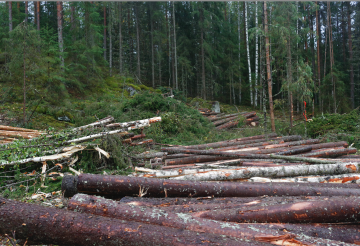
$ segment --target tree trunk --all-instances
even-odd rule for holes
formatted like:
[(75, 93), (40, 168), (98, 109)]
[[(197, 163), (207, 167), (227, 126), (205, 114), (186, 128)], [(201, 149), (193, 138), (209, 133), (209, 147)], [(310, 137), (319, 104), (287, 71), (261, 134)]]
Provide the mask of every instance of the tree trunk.
[[(26, 33), (25, 30), (27, 30), (27, 22), (25, 22), (24, 25), (25, 28), (24, 33), (24, 38), (23, 43), (24, 41), (23, 48), (23, 118), (24, 126), (26, 123), (26, 70), (25, 55), (26, 45), (25, 41), (26, 37)], [(9, 2), (10, 4), (12, 3), (10, 2)]]
[(333, 37), (332, 33), (331, 14), (331, 9), (330, 2), (327, 2), (328, 21), (328, 27), (329, 41), (330, 55), (330, 69), (332, 85), (333, 86), (332, 90), (334, 107), (334, 113), (336, 113), (336, 93), (335, 82), (333, 74), (334, 57), (333, 50)]
[(113, 7), (111, 2), (107, 4), (111, 5), (110, 6), (109, 11), (109, 43), (109, 71), (111, 77), (112, 75), (112, 54), (113, 56), (112, 49), (112, 32), (113, 18), (112, 14)]
[(258, 5), (256, 0), (255, 5), (255, 19), (256, 35), (256, 39), (255, 46), (256, 44), (255, 51), (255, 91), (254, 102), (254, 106), (257, 107), (258, 95), (258, 59)]
[(265, 36), (266, 56), (267, 76), (268, 83), (269, 103), (270, 107), (270, 111), (271, 127), (273, 132), (275, 132), (275, 126), (274, 111), (273, 106), (272, 87), (271, 69), (270, 66), (270, 56), (269, 45), (270, 47), (269, 41), (268, 30), (267, 11), (267, 4), (265, 0), (264, 5), (264, 18), (265, 32)]
[(179, 90), (178, 86), (177, 65), (177, 50), (176, 41), (176, 31), (175, 14), (175, 2), (173, 2), (173, 26), (174, 38), (173, 36), (174, 42), (174, 66), (175, 72), (174, 70), (175, 76), (175, 89)]
[(25, 22), (28, 23), (28, 1), (25, 1)]
[(36, 5), (37, 5), (36, 9), (36, 13), (37, 19), (36, 17), (37, 23), (37, 29), (40, 33), (40, 1), (36, 1)]
[(245, 2), (245, 28), (246, 38), (247, 56), (248, 65), (249, 77), (250, 95), (251, 105), (254, 105), (253, 98), (252, 80), (251, 79), (251, 67), (249, 45), (248, 23), (247, 16), (247, 2)]
[[(317, 64), (318, 82), (318, 88), (319, 92), (318, 93), (318, 102), (320, 110), (322, 108), (321, 103), (321, 81), (320, 60), (321, 62), (320, 55), (320, 25), (318, 9), (316, 9), (316, 23), (317, 41)], [(318, 2), (316, 2), (316, 7), (318, 7)]]
[(64, 66), (63, 49), (63, 36), (62, 29), (63, 31), (62, 20), (62, 5), (60, 1), (57, 1), (57, 15), (58, 33), (58, 38), (59, 52), (60, 52), (59, 56), (61, 64), (60, 64), (62, 72), (64, 70)]
[(241, 75), (241, 46), (240, 23), (240, 2), (238, 2), (238, 7), (237, 5), (238, 11), (238, 52), (239, 72), (239, 104), (241, 104), (241, 98), (242, 100), (241, 93)]
[(201, 50), (201, 63), (202, 85), (202, 89), (203, 99), (206, 100), (206, 90), (205, 73), (205, 61), (204, 46), (203, 42), (204, 38), (204, 24), (203, 7), (203, 3), (201, 3), (200, 12), (200, 16), (201, 34), (200, 42)]
[(71, 28), (72, 38), (72, 42), (75, 42), (76, 41), (75, 30), (76, 25), (75, 22), (75, 4), (73, 1), (71, 4), (71, 17), (70, 15), (71, 21)]
[(122, 2), (118, 2), (119, 10), (119, 70), (120, 74), (122, 74), (123, 68), (122, 50)]
[(140, 55), (140, 39), (139, 20), (138, 5), (139, 4), (135, 3), (135, 7), (136, 23), (137, 47), (137, 72), (138, 80), (142, 81), (141, 80), (141, 72)]
[(12, 16), (12, 2), (9, 1), (8, 3), (9, 9), (8, 8), (9, 12), (9, 31), (10, 33), (13, 29), (13, 25), (12, 21), (13, 23)]
[(351, 16), (350, 18), (351, 12), (351, 7), (350, 2), (347, 3), (348, 7), (348, 14), (347, 12), (348, 18), (348, 33), (349, 51), (350, 69), (350, 95), (352, 108), (356, 107), (355, 106), (354, 97), (355, 86), (354, 85), (354, 78), (353, 59), (353, 55), (352, 44), (351, 25)]
[(154, 30), (153, 27), (153, 3), (151, 2), (147, 3), (151, 6), (149, 6), (150, 24), (150, 28), (151, 48), (151, 60), (152, 78), (152, 87), (155, 88), (155, 71), (154, 56), (154, 52), (153, 35)]
[(288, 12), (288, 26), (289, 36), (287, 42), (287, 66), (288, 72), (287, 70), (288, 80), (288, 84), (289, 102), (289, 106), (290, 124), (290, 129), (292, 128), (293, 124), (293, 96), (290, 87), (292, 84), (292, 64), (291, 49), (290, 22), (290, 17)]
[[(107, 39), (106, 30), (107, 23), (106, 18), (106, 6), (104, 6), (103, 8), (104, 20), (103, 18), (104, 22), (104, 25), (103, 23), (104, 28), (103, 41), (104, 57), (105, 62), (107, 60), (107, 56), (106, 52), (107, 50), (107, 46), (106, 37)], [(104, 1), (104, 5), (106, 4)]]

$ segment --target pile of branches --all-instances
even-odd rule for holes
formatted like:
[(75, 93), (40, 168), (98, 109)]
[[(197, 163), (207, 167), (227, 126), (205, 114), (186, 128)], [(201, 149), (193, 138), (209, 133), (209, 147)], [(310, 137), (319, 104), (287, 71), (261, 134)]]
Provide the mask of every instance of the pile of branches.
[[(129, 122), (119, 123), (113, 123), (114, 119), (111, 115), (105, 118), (89, 124), (61, 132), (51, 132), (39, 134), (25, 132), (29, 137), (31, 133), (35, 138), (18, 140), (0, 147), (0, 168), (7, 169), (0, 173), (0, 178), (5, 180), (8, 185), (0, 186), (0, 188), (5, 188), (17, 184), (27, 182), (41, 177), (43, 186), (45, 178), (56, 165), (64, 166), (68, 166), (70, 171), (79, 174), (80, 172), (72, 168), (84, 149), (91, 150), (98, 152), (101, 159), (103, 155), (107, 160), (111, 155), (99, 147), (106, 136), (115, 136), (121, 138), (123, 143), (132, 146), (152, 143), (152, 139), (140, 140), (146, 136), (143, 132), (143, 129), (153, 123), (161, 121), (161, 117), (157, 117)], [(36, 163), (40, 164), (38, 174), (36, 169), (31, 173), (25, 172), (18, 177), (13, 175), (18, 170), (20, 165), (26, 164), (28, 167)], [(137, 135), (130, 131), (141, 128), (141, 134)], [(16, 128), (6, 127), (12, 130)], [(62, 176), (62, 173), (57, 173), (58, 175)], [(19, 178), (23, 181), (17, 182)], [(21, 170), (26, 169), (26, 167), (19, 169)], [(72, 157), (76, 154), (75, 158)]]
[(67, 210), (63, 210), (18, 202), (0, 198), (0, 234), (11, 235), (16, 230), (15, 239), (26, 241), (30, 244), (87, 245), (89, 240), (94, 245), (266, 245), (357, 245), (360, 214), (360, 184), (286, 183), (204, 182), (181, 180), (155, 179), (109, 175), (81, 174), (77, 176), (67, 175), (63, 178), (62, 189), (65, 197), (71, 197), (67, 205)]
[(252, 126), (258, 126), (260, 118), (257, 116), (255, 111), (249, 112), (242, 112), (231, 114), (219, 113), (213, 112), (208, 109), (200, 108), (199, 110), (201, 114), (209, 119), (217, 129), (227, 129), (235, 127), (240, 123), (238, 122), (242, 122), (247, 125)]

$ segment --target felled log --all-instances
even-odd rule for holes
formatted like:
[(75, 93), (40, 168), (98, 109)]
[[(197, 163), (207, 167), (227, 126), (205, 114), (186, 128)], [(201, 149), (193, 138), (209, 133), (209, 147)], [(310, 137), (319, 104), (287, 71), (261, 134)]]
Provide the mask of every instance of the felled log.
[(135, 156), (134, 158), (141, 159), (146, 159), (157, 158), (155, 157), (160, 158), (166, 155), (168, 153), (162, 152), (158, 152), (152, 153), (144, 152), (146, 153), (142, 153)]
[(131, 143), (130, 146), (136, 146), (145, 144), (149, 144), (153, 142), (153, 140), (151, 139), (146, 139), (148, 140), (144, 140), (136, 143)]
[(274, 205), (262, 207), (254, 207), (248, 210), (244, 209), (228, 209), (213, 211), (207, 211), (192, 213), (193, 216), (215, 220), (236, 222), (241, 223), (247, 222), (254, 223), (328, 223), (351, 222), (358, 222), (360, 218), (360, 198), (350, 197), (352, 198), (344, 198), (340, 199), (336, 198), (329, 198), (328, 200), (318, 201), (311, 201), (295, 203)]
[[(360, 155), (344, 155), (340, 157), (336, 157), (338, 158), (345, 159), (360, 159)], [(346, 147), (348, 146), (343, 146)]]
[(260, 120), (261, 119), (257, 116), (249, 118), (248, 118), (244, 120), (244, 123), (248, 125), (249, 125), (253, 122), (256, 122)]
[(241, 166), (246, 167), (275, 167), (284, 166), (282, 167), (290, 166), (305, 165), (305, 163), (283, 163), (265, 162), (259, 162), (255, 161), (249, 162), (244, 161)]
[(360, 179), (360, 174), (344, 174), (342, 175), (331, 175), (305, 176), (300, 176), (292, 178), (285, 177), (285, 178), (278, 179), (264, 178), (259, 179), (257, 178), (250, 178), (255, 182), (304, 182), (325, 183), (359, 183), (360, 181), (356, 181)]
[(228, 224), (199, 218), (194, 218), (189, 215), (178, 213), (174, 213), (167, 210), (166, 211), (156, 208), (144, 208), (128, 205), (99, 197), (82, 194), (78, 194), (71, 199), (68, 205), (68, 209), (92, 214), (115, 218), (122, 219), (129, 221), (135, 221), (157, 225), (161, 225), (167, 227), (179, 228), (179, 229), (205, 233), (211, 233), (235, 237), (241, 239), (262, 240), (268, 237), (269, 241), (267, 242), (272, 242), (286, 238), (287, 234), (290, 238), (295, 236), (288, 233), (280, 232), (273, 233), (274, 231), (265, 229), (260, 232), (254, 231), (246, 225), (237, 226), (237, 224), (233, 223)]
[(161, 117), (155, 117), (147, 119), (146, 119), (134, 121), (121, 123), (115, 123), (106, 125), (106, 127), (111, 128), (128, 128), (132, 126), (143, 125), (149, 125), (153, 123), (159, 122), (161, 121)]
[(231, 121), (229, 122), (224, 124), (216, 127), (216, 129), (220, 130), (221, 129), (228, 129), (234, 127), (236, 127), (238, 125), (239, 121)]
[(311, 151), (312, 149), (312, 147), (310, 146), (304, 146), (306, 147), (302, 147), (298, 148), (285, 151), (281, 152), (276, 153), (279, 155), (293, 155), (302, 153)]
[(250, 125), (254, 127), (259, 125), (260, 124), (259, 121), (252, 121), (254, 122), (250, 122), (249, 126)]
[(212, 122), (228, 118), (236, 116), (243, 114), (245, 113), (236, 113), (234, 114), (229, 114), (219, 117), (210, 118), (210, 122), (211, 120)]
[(165, 160), (165, 164), (166, 166), (171, 165), (179, 165), (190, 164), (207, 162), (221, 160), (225, 160), (234, 159), (233, 157), (215, 156), (198, 155), (194, 155), (189, 157), (176, 159), (169, 159)]
[(25, 132), (34, 133), (39, 133), (39, 131), (31, 129), (22, 128), (18, 127), (14, 127), (10, 126), (0, 125), (0, 130), (9, 131)]
[(257, 116), (256, 115), (256, 113), (257, 112), (254, 111), (244, 114), (244, 117), (247, 119), (253, 117)]
[(208, 196), (225, 197), (249, 197), (266, 195), (271, 196), (275, 195), (280, 196), (284, 195), (289, 196), (321, 196), (360, 195), (359, 185), (355, 184), (324, 184), (302, 183), (251, 183), (229, 182), (201, 182), (173, 180), (142, 178), (124, 176), (108, 175), (79, 174), (79, 176), (65, 175), (63, 179), (61, 188), (65, 197), (70, 197), (78, 193), (93, 194), (118, 197), (140, 195), (146, 197), (204, 197)]
[(274, 159), (279, 159), (291, 161), (296, 161), (312, 163), (317, 164), (331, 164), (340, 163), (340, 161), (338, 160), (327, 160), (315, 158), (306, 157), (298, 156), (288, 156), (280, 155), (270, 154), (270, 157)]
[(194, 164), (184, 164), (186, 165), (181, 165), (167, 166), (163, 166), (160, 168), (164, 170), (169, 169), (178, 168), (189, 167), (193, 167), (197, 165)]
[(217, 142), (205, 144), (198, 145), (184, 146), (183, 147), (183, 148), (196, 149), (202, 149), (213, 148), (224, 147), (229, 146), (226, 144), (235, 142), (238, 143), (234, 145), (238, 145), (243, 144), (240, 142), (251, 140), (261, 139), (265, 139), (266, 137), (271, 138), (277, 137), (277, 134), (275, 133), (270, 133), (272, 134), (264, 135), (260, 135), (248, 137), (240, 138), (224, 141)]
[(233, 180), (238, 179), (245, 179), (253, 177), (287, 177), (300, 176), (324, 174), (339, 174), (354, 173), (359, 172), (359, 166), (349, 163), (341, 163), (339, 164), (330, 164), (308, 165), (291, 166), (281, 167), (267, 167), (253, 168), (251, 167), (238, 170), (210, 171), (205, 173), (201, 173), (191, 174), (179, 177), (171, 178), (173, 179), (182, 180), (205, 181)]
[(82, 126), (75, 128), (71, 129), (74, 131), (78, 131), (83, 130), (87, 128), (99, 126), (104, 126), (113, 121), (114, 121), (114, 118), (112, 116), (108, 116), (95, 122), (87, 125)]
[(346, 148), (342, 149), (337, 149), (325, 151), (321, 151), (313, 153), (303, 154), (300, 156), (309, 157), (331, 157), (344, 155), (353, 154), (357, 152), (357, 149), (355, 148)]
[(150, 225), (143, 223), (122, 220), (93, 215), (84, 214), (71, 211), (63, 210), (32, 204), (23, 203), (2, 198), (0, 198), (0, 234), (7, 234), (12, 235), (15, 230), (15, 238), (27, 240), (33, 244), (85, 245), (89, 245), (89, 241), (92, 245), (174, 245), (214, 245), (223, 244), (238, 245), (235, 239), (207, 233), (195, 232), (154, 225)]
[(233, 116), (235, 117), (225, 118), (225, 119), (213, 122), (214, 126), (219, 126), (226, 123), (230, 121), (232, 121), (238, 118), (238, 116)]
[(16, 131), (12, 131), (0, 130), (0, 136), (7, 137), (17, 138), (21, 138), (30, 139), (38, 136), (41, 134), (38, 132), (30, 132)]

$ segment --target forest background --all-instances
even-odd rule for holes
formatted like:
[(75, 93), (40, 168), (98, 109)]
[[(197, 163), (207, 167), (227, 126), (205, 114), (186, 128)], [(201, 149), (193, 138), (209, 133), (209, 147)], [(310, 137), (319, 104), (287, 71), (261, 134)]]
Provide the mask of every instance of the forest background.
[(0, 2), (0, 83), (2, 87), (2, 102), (19, 101), (26, 103), (38, 100), (40, 95), (49, 103), (59, 106), (67, 97), (83, 95), (100, 89), (105, 85), (120, 80), (155, 88), (170, 87), (188, 97), (199, 97), (209, 100), (216, 100), (229, 104), (248, 105), (258, 109), (275, 106), (286, 108), (292, 116), (292, 111), (303, 112), (306, 101), (308, 109), (312, 107), (314, 113), (344, 113), (359, 106), (360, 72), (360, 33), (359, 2), (168, 2), (61, 2), (33, 1), (29, 2)]

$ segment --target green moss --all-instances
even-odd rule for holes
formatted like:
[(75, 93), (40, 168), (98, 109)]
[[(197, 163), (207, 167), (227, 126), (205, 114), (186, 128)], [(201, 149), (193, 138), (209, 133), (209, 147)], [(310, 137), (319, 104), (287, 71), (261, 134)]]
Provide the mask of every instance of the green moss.
[(138, 86), (133, 84), (127, 84), (127, 86), (132, 87), (137, 91), (140, 92), (141, 90), (142, 89)]

